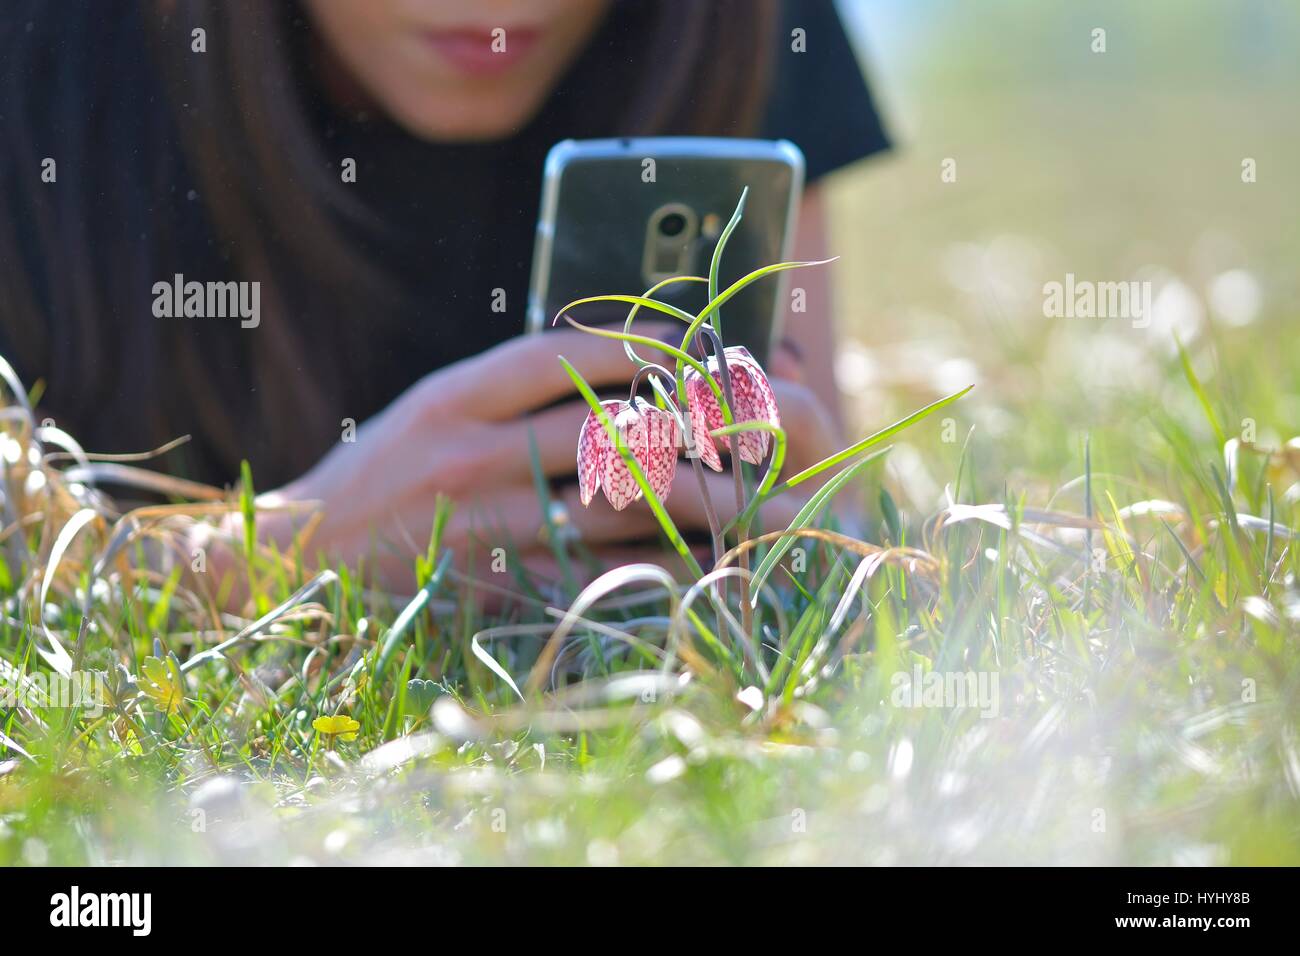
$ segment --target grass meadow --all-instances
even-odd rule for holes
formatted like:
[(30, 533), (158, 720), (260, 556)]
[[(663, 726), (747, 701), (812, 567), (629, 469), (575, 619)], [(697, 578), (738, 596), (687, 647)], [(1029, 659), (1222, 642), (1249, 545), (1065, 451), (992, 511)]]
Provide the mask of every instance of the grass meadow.
[[(1097, 3), (1085, 11), (901, 2), (851, 5), (898, 149), (828, 183), (840, 343), (837, 366), (852, 437), (879, 435), (836, 469), (868, 515), (867, 534), (854, 538), (825, 512), (808, 515), (797, 539), (767, 536), (747, 556), (769, 575), (748, 623), (732, 590), (725, 614), (694, 581), (631, 567), (592, 590), (579, 548), (558, 591), (466, 579), (443, 562), (435, 528), (414, 598), (371, 591), (363, 567), (306, 571), (304, 556), (239, 541), (238, 584), (252, 595), (242, 614), (223, 611), (150, 558), (178, 529), (220, 507), (253, 513), (247, 486), (225, 500), (127, 513), (71, 477), (18, 396), (5, 396), (0, 586), (0, 814), (0, 863), (711, 864), (1300, 864), (1300, 348), (1296, 347), (1300, 120), (1293, 107), (1300, 16), (1278, 4)], [(1149, 282), (1152, 310), (1145, 316), (1052, 318), (1044, 314), (1044, 285), (1070, 275), (1093, 282)], [(94, 706), (64, 706), (53, 683), (55, 644), (99, 683)], [(914, 421), (907, 417), (973, 384), (972, 391)], [(1090, 52), (1089, 30), (1107, 27), (1107, 52)]]

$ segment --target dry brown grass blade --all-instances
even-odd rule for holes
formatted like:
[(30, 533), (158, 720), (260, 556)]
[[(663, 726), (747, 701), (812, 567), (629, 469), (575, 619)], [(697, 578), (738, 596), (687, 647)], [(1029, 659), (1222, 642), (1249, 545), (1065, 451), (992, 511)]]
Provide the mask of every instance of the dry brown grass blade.
[(228, 496), (224, 489), (170, 476), (162, 473), (115, 462), (92, 462), (67, 469), (63, 474), (66, 481), (83, 482), (90, 484), (112, 483), (150, 492), (201, 501), (222, 501)]
[(741, 555), (765, 543), (788, 537), (809, 537), (826, 542), (865, 557), (879, 555), (884, 562), (906, 568), (914, 573), (919, 571), (930, 577), (938, 573), (940, 563), (934, 556), (920, 549), (909, 547), (884, 547), (866, 542), (848, 535), (815, 527), (805, 527), (771, 532), (746, 540), (722, 555), (717, 564), (719, 568), (727, 566)]
[[(147, 461), (161, 456), (174, 449), (191, 441), (192, 435), (183, 435), (147, 452), (131, 453), (96, 453), (83, 451), (82, 455), (87, 462), (126, 462)], [(52, 462), (70, 459), (79, 460), (76, 455), (68, 452), (52, 452), (46, 455), (46, 461)]]

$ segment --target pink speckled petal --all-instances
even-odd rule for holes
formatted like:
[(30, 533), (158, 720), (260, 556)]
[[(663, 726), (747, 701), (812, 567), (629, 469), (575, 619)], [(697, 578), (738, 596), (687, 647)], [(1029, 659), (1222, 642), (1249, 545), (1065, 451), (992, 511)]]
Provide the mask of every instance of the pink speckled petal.
[(661, 502), (668, 497), (676, 471), (677, 451), (680, 440), (680, 433), (675, 417), (669, 412), (642, 401), (640, 405), (644, 426), (644, 443), (636, 448), (636, 455), (656, 496)]
[[(780, 428), (780, 415), (775, 395), (769, 380), (764, 370), (743, 347), (735, 347), (736, 357), (749, 374), (754, 390), (756, 399), (755, 408), (759, 410), (760, 419)], [(728, 354), (729, 362), (733, 358)], [(770, 439), (768, 433), (763, 434)]]
[[(686, 388), (689, 407), (689, 418), (694, 445), (703, 463), (713, 470), (719, 472), (723, 470), (717, 446), (709, 431), (723, 426), (721, 410), (706, 380), (697, 371), (689, 370), (686, 377)], [(727, 442), (724, 437), (723, 442), (725, 448)]]
[[(780, 419), (773, 390), (763, 369), (743, 347), (730, 347), (725, 350), (735, 403), (733, 416), (737, 422), (750, 421), (763, 421), (779, 427)], [(739, 453), (742, 460), (758, 466), (764, 461), (771, 447), (772, 436), (769, 432), (756, 430), (739, 435)], [(710, 371), (716, 370), (716, 359), (710, 359)]]
[[(601, 470), (606, 448), (611, 445), (608, 434), (596, 413), (592, 411), (588, 415), (580, 430), (577, 452), (577, 467), (580, 489), (580, 499), (584, 507), (589, 505), (600, 485)], [(615, 401), (602, 402), (602, 407), (611, 418), (616, 418), (626, 403)]]
[(590, 411), (583, 423), (579, 432), (577, 448), (577, 472), (579, 480), (580, 499), (584, 507), (589, 505), (599, 487), (600, 477), (601, 441), (609, 441), (602, 424), (594, 411)]
[[(603, 448), (600, 482), (606, 497), (615, 510), (621, 511), (643, 494), (625, 463), (618, 447), (611, 443)], [(643, 443), (644, 424), (639, 413), (625, 402), (617, 402), (620, 409), (613, 421), (622, 439), (633, 452), (635, 457), (638, 443)]]

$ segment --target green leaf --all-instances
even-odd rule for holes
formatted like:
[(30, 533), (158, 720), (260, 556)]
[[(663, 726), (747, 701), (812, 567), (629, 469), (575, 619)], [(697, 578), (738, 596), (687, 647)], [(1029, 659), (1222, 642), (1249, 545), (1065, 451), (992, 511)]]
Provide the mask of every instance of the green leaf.
[(1189, 355), (1181, 341), (1175, 335), (1175, 341), (1183, 373), (1194, 393), (1216, 437), (1219, 446), (1226, 444), (1227, 437), (1203, 385), (1193, 369)]
[(797, 485), (840, 463), (855, 457), (863, 451), (885, 440), (902, 431), (938, 410), (961, 398), (975, 386), (971, 385), (929, 405), (837, 453), (800, 472), (782, 484), (774, 493)]
[(724, 529), (724, 533), (737, 526), (747, 526), (763, 502), (855, 456), (895, 435), (967, 394), (975, 386), (971, 385), (924, 407), (887, 427), (863, 439), (846, 449), (819, 462), (772, 488), (764, 494), (756, 494), (741, 516), (733, 520)]
[[(798, 513), (786, 530), (791, 531), (810, 526), (830, 503), (838, 492), (870, 463), (890, 450), (885, 448), (871, 454), (856, 462), (839, 473), (818, 490)], [(791, 533), (778, 538), (759, 564), (754, 573), (751, 586), (752, 594), (751, 603), (756, 607), (760, 588), (798, 537)]]
[(243, 532), (245, 552), (251, 558), (254, 552), (256, 537), (256, 514), (254, 502), (255, 492), (251, 472), (251, 466), (247, 460), (242, 460), (240, 468), (241, 472), (240, 505), (243, 522)]
[(423, 716), (428, 714), (434, 702), (442, 692), (438, 683), (432, 680), (417, 678), (407, 681), (406, 688), (405, 710), (408, 715)]
[(617, 302), (626, 303), (660, 312), (689, 323), (694, 321), (695, 317), (681, 309), (664, 302), (639, 295), (619, 294), (603, 294), (595, 296), (585, 297), (574, 300), (564, 306), (557, 312), (552, 324), (563, 314), (576, 306), (596, 302)]
[(160, 711), (169, 714), (175, 713), (182, 703), (184, 684), (176, 658), (171, 653), (164, 658), (153, 656), (146, 657), (141, 663), (137, 681), (138, 688), (146, 696), (151, 699)]
[[(708, 283), (708, 279), (698, 276), (671, 276), (655, 284), (644, 293), (644, 298), (649, 298), (660, 289), (672, 284), (684, 282), (693, 282)], [(648, 364), (634, 350), (631, 343), (624, 341), (625, 352), (631, 361), (639, 367)], [(625, 321), (623, 332), (630, 334), (633, 322), (642, 305), (638, 303), (632, 306)]]
[[(749, 285), (761, 278), (787, 270), (822, 265), (832, 262), (834, 258), (823, 260), (797, 261), (777, 263), (760, 268), (737, 280), (725, 290), (712, 298), (702, 311), (691, 319), (680, 346), (681, 351), (688, 352), (692, 340), (697, 331), (719, 310), (721, 306)], [(683, 379), (684, 371), (679, 360), (677, 371), (679, 394), (683, 394)]]
[(785, 430), (768, 422), (749, 420), (712, 430), (710, 434), (714, 437), (724, 437), (747, 431), (766, 431), (774, 436), (774, 447), (768, 468), (755, 494), (755, 500), (764, 498), (770, 490), (783, 467), (787, 448), (787, 438)]
[(551, 513), (552, 492), (541, 459), (535, 431), (530, 424), (528, 429), (530, 466), (535, 494), (541, 513), (545, 533), (544, 538), (561, 572), (567, 593), (574, 594), (579, 590), (568, 548), (561, 538)]
[(166, 623), (171, 602), (181, 576), (181, 569), (178, 565), (172, 572), (162, 587), (159, 598), (150, 612), (147, 621), (147, 627), (151, 633), (161, 631)]
[(902, 540), (901, 519), (895, 502), (887, 489), (882, 486), (879, 492), (879, 502), (884, 522), (890, 541), (894, 544), (899, 544)]
[(382, 680), (401, 639), (438, 589), (451, 563), (452, 552), (449, 550), (444, 552), (433, 574), (408, 605), (402, 611), (385, 637), (381, 646), (374, 674), (375, 680)]
[[(584, 325), (566, 315), (566, 320), (572, 327), (592, 335), (619, 340), (625, 343), (633, 343), (655, 348), (696, 370), (710, 386), (724, 414), (724, 420), (731, 421), (730, 410), (720, 385), (716, 382), (702, 363), (683, 351), (657, 339), (650, 337)], [(686, 401), (684, 387), (680, 387), (678, 392), (679, 398), (684, 405)]]
[[(708, 294), (710, 301), (717, 297), (717, 287), (722, 255), (730, 236), (741, 221), (744, 207), (749, 190), (747, 185), (743, 190), (733, 215), (716, 243), (711, 262), (708, 280)], [(715, 313), (712, 324), (715, 331), (721, 336), (721, 315), (720, 310)]]

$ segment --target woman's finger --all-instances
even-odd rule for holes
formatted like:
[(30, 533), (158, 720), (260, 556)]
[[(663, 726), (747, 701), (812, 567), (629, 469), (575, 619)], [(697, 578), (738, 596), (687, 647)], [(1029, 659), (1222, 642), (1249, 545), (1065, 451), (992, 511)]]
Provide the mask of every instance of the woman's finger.
[[(474, 498), (463, 502), (448, 524), (449, 537), (478, 540), (480, 546), (524, 549), (538, 542), (545, 524), (535, 489), (529, 483), (485, 490)], [(621, 511), (616, 511), (599, 491), (587, 507), (582, 506), (577, 487), (565, 487), (554, 496), (562, 504), (569, 523), (582, 540), (591, 545), (657, 540), (661, 528), (645, 500), (635, 501)], [(709, 512), (701, 495), (699, 482), (690, 463), (681, 461), (665, 508), (681, 533), (710, 531)], [(705, 485), (720, 526), (727, 524), (738, 513), (732, 476), (710, 472), (705, 474)], [(794, 492), (787, 492), (767, 504), (760, 512), (759, 521), (764, 529), (788, 527), (807, 498)]]
[[(519, 482), (532, 478), (530, 440), (535, 442), (542, 471), (548, 477), (561, 477), (576, 474), (576, 452), (580, 430), (590, 410), (585, 401), (579, 400), (543, 410), (515, 421), (494, 426), (500, 433), (499, 447), (508, 459), (503, 465), (503, 470)], [(517, 449), (522, 453), (512, 454)]]
[[(578, 531), (600, 542), (634, 539), (657, 533), (660, 526), (644, 499), (634, 502), (621, 512), (615, 512), (599, 491), (588, 508), (582, 509), (576, 489), (564, 489), (561, 497)], [(710, 531), (709, 508), (701, 492), (699, 480), (691, 463), (683, 460), (678, 463), (670, 496), (664, 505), (677, 528), (683, 533)], [(738, 515), (734, 483), (731, 473), (717, 473), (703, 468), (708, 501), (721, 527)], [(770, 529), (787, 527), (807, 500), (800, 493), (786, 492), (761, 508), (759, 519), (763, 527)], [(752, 483), (748, 493), (753, 493)]]
[[(445, 407), (482, 421), (499, 421), (518, 417), (564, 397), (576, 394), (575, 386), (557, 357), (563, 355), (593, 387), (630, 383), (635, 370), (628, 360), (622, 342), (571, 329), (562, 329), (513, 339), (430, 377), (430, 395)], [(685, 329), (658, 322), (637, 322), (635, 333), (665, 340)], [(649, 354), (655, 350), (642, 347), (638, 351)]]
[[(475, 538), (486, 546), (520, 549), (533, 547), (541, 543), (545, 525), (537, 493), (531, 485), (520, 485), (489, 491), (464, 504), (452, 518), (448, 530), (453, 537)], [(577, 487), (561, 489), (555, 498), (563, 504), (568, 521), (584, 541), (593, 544), (647, 540), (655, 538), (658, 524), (644, 502), (634, 503), (622, 512), (615, 511), (599, 494), (586, 509), (581, 505)]]
[[(497, 425), (498, 434), (488, 436), (490, 464), (481, 471), (485, 479), (498, 483), (529, 482), (532, 475), (530, 433), (536, 445), (542, 471), (549, 479), (575, 474), (576, 449), (579, 431), (590, 409), (584, 401), (576, 400)], [(773, 381), (788, 435), (786, 472), (791, 474), (829, 456), (839, 449), (830, 417), (807, 388), (793, 383)]]
[[(700, 491), (699, 481), (690, 462), (681, 461), (674, 479), (673, 493), (666, 505), (669, 514), (679, 526), (695, 530), (709, 530), (708, 511)], [(734, 481), (730, 472), (717, 473), (703, 468), (708, 496), (721, 525), (725, 526), (738, 514)], [(794, 492), (787, 492), (767, 503), (760, 511), (763, 526), (769, 529), (788, 526), (806, 500)], [(750, 481), (747, 494), (753, 494), (756, 482)]]

